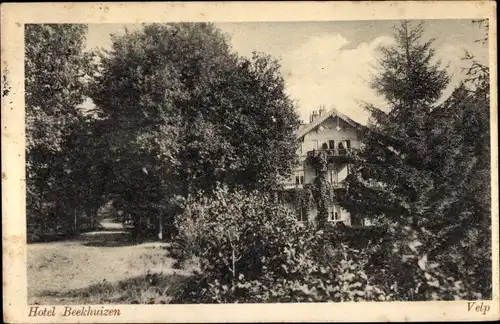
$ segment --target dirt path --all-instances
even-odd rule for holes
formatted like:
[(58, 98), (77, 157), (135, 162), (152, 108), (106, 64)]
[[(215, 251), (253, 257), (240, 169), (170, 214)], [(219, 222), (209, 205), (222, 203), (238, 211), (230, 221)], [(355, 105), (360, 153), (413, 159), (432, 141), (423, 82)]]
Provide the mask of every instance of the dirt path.
[(165, 248), (167, 244), (158, 242), (150, 243), (135, 244), (130, 240), (129, 233), (123, 229), (123, 225), (104, 219), (101, 223), (103, 230), (81, 234), (73, 240), (58, 242), (28, 244), (28, 292), (29, 304), (42, 303), (46, 299), (59, 293), (87, 287), (94, 284), (104, 282), (116, 282), (151, 273), (175, 274), (181, 271), (173, 269), (173, 259), (169, 258)]

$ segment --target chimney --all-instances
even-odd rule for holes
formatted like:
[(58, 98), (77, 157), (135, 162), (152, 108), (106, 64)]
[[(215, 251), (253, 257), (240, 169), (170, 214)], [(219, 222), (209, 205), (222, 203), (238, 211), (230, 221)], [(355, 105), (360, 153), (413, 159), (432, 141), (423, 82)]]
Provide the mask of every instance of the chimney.
[(310, 116), (310, 122), (314, 122), (319, 115), (317, 111), (315, 110), (313, 110), (311, 115)]
[(322, 116), (326, 111), (325, 106), (323, 105), (321, 106), (320, 107), (319, 112), (319, 116)]

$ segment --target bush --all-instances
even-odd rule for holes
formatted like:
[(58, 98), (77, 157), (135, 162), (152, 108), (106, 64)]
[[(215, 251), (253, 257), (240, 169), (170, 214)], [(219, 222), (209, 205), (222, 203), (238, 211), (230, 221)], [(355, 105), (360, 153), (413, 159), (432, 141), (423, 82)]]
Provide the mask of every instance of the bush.
[[(474, 299), (481, 297), (446, 267), (435, 262), (432, 256), (426, 255), (427, 247), (420, 242), (426, 242), (429, 234), (425, 229), (416, 230), (396, 224), (377, 229), (326, 228), (322, 230), (312, 227), (304, 227), (299, 224), (293, 211), (275, 204), (266, 196), (258, 193), (230, 192), (224, 188), (217, 190), (213, 198), (201, 197), (189, 199), (184, 212), (176, 221), (178, 232), (177, 241), (179, 254), (186, 260), (198, 258), (201, 271), (192, 280), (175, 302), (204, 303), (259, 302), (287, 302), (402, 301)], [(370, 236), (368, 240), (356, 240), (356, 233)]]
[(204, 272), (210, 272), (219, 273), (221, 279), (234, 278), (243, 273), (248, 276), (258, 278), (269, 263), (281, 263), (282, 252), (292, 238), (299, 239), (304, 234), (300, 224), (296, 223), (295, 213), (285, 207), (274, 205), (269, 198), (258, 193), (230, 192), (225, 188), (221, 188), (215, 193), (215, 197), (211, 198), (200, 196), (188, 200), (183, 214), (176, 218), (178, 255), (182, 260), (187, 260), (193, 257), (201, 258), (201, 265)]
[(273, 204), (270, 198), (258, 193), (230, 192), (226, 189), (219, 189), (213, 198), (200, 197), (189, 200), (184, 213), (178, 217), (176, 223), (178, 230), (177, 243), (184, 259), (195, 256), (200, 258), (201, 272), (183, 296), (177, 302), (200, 302), (219, 303), (242, 302), (299, 302), (365, 300), (387, 300), (382, 289), (372, 286), (363, 268), (364, 264), (350, 258), (357, 253), (343, 246), (341, 250), (328, 248), (327, 235), (321, 231), (303, 227), (297, 222), (295, 213), (285, 207)]
[(424, 228), (415, 230), (407, 226), (401, 226), (397, 224), (391, 224), (388, 229), (387, 236), (380, 244), (368, 248), (366, 252), (369, 256), (367, 260), (371, 266), (368, 274), (377, 285), (385, 287), (394, 300), (403, 301), (446, 300), (476, 299), (480, 297), (474, 290), (455, 275), (453, 271), (431, 259), (426, 252), (428, 248), (423, 244), (429, 234)]

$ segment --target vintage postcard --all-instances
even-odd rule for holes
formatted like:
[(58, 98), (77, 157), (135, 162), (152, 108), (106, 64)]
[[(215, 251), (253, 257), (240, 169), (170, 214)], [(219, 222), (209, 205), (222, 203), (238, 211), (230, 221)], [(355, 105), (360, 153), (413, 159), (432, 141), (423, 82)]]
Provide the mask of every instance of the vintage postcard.
[(499, 319), (497, 83), (496, 3), (487, 1), (304, 2), (266, 2), (10, 3), (1, 5), (3, 318), (6, 323), (102, 323), (446, 321)]

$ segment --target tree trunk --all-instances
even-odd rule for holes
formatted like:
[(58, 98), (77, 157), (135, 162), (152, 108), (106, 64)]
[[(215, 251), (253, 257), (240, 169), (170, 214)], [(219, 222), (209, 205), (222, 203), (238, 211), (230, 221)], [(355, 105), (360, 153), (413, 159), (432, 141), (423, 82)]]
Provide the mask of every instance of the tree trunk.
[(76, 207), (72, 210), (74, 210), (74, 233), (76, 234), (78, 231), (78, 223), (77, 219), (78, 211)]
[(141, 236), (142, 230), (142, 221), (141, 223), (142, 218), (137, 214), (133, 214), (134, 220), (134, 233), (133, 231), (134, 237), (135, 239), (139, 239), (142, 235)]
[(158, 215), (158, 238), (159, 240), (163, 240), (163, 215), (164, 214), (160, 213)]
[(91, 205), (87, 205), (86, 207), (85, 205), (85, 212), (87, 220), (86, 226), (87, 225), (89, 229), (92, 229), (93, 227), (93, 209)]
[(93, 208), (91, 208), (90, 215), (90, 228), (93, 230), (95, 226), (95, 209)]

